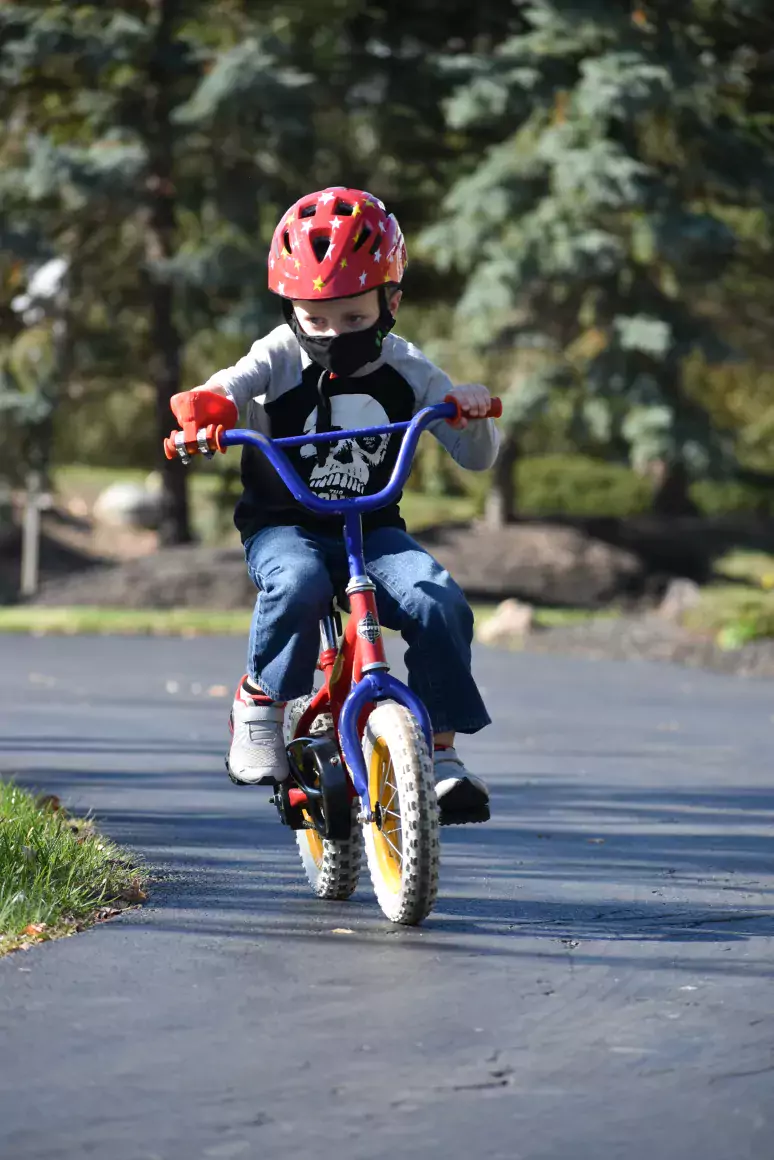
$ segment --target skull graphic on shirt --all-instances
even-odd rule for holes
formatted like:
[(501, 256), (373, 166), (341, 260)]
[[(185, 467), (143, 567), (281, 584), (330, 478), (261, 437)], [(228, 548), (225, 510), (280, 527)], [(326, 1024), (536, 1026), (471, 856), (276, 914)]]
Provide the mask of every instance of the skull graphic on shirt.
[[(299, 451), (302, 463), (302, 470), (311, 468), (307, 481), (310, 488), (322, 498), (334, 499), (359, 496), (368, 492), (372, 472), (384, 462), (390, 435), (348, 437), (322, 446), (325, 454), (324, 462), (318, 462), (317, 444), (303, 444)], [(372, 396), (361, 394), (344, 394), (331, 397), (331, 430), (352, 430), (385, 425), (390, 421), (386, 412)], [(316, 407), (304, 423), (304, 434), (316, 431), (318, 411)]]

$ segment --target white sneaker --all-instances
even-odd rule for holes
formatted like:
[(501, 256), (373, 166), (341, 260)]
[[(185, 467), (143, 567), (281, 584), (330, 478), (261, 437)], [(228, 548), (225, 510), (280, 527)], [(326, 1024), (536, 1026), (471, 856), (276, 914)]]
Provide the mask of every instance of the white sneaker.
[(434, 769), (436, 780), (436, 792), (439, 805), (441, 822), (453, 820), (456, 815), (462, 820), (468, 820), (468, 814), (472, 815), (469, 820), (486, 820), (483, 815), (489, 816), (489, 792), (485, 782), (481, 779), (469, 773), (453, 747), (434, 750)]
[(274, 703), (255, 697), (245, 690), (242, 680), (236, 692), (230, 718), (230, 725), (233, 736), (226, 764), (229, 776), (234, 783), (246, 785), (270, 785), (286, 780), (290, 773), (283, 733), (284, 703)]

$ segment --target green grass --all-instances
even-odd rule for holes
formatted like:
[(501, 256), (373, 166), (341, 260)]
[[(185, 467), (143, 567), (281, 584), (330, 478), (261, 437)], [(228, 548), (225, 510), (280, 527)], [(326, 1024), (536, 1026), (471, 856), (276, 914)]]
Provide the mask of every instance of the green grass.
[(21, 606), (0, 607), (0, 633), (64, 634), (201, 636), (214, 635), (246, 635), (249, 630), (251, 611), (223, 611), (181, 608), (169, 610), (155, 609), (133, 609), (85, 606), (61, 607)]
[(471, 520), (477, 513), (478, 506), (474, 498), (468, 496), (452, 497), (437, 497), (413, 491), (405, 491), (401, 503), (401, 512), (410, 532), (416, 532), (434, 525), (450, 522), (463, 522)]
[[(221, 611), (181, 608), (172, 610), (107, 608), (89, 606), (51, 607), (20, 605), (0, 608), (0, 633), (31, 633), (37, 635), (150, 635), (177, 636), (248, 635), (251, 617), (250, 610)], [(542, 627), (559, 627), (583, 622), (594, 616), (617, 616), (615, 609), (592, 612), (580, 609), (540, 608), (535, 610), (535, 622)], [(497, 607), (497, 603), (477, 603), (472, 606), (478, 623), (490, 618)]]
[[(93, 499), (103, 490), (114, 483), (121, 482), (143, 483), (151, 473), (150, 469), (142, 468), (123, 468), (97, 467), (79, 464), (59, 466), (54, 471), (55, 490), (63, 494), (82, 494)], [(220, 475), (214, 471), (207, 471), (206, 466), (189, 467), (191, 486), (195, 494), (212, 492), (220, 483)]]
[(714, 570), (717, 576), (730, 580), (740, 581), (750, 585), (768, 590), (774, 588), (774, 556), (767, 553), (739, 549), (728, 553), (714, 563)]
[(128, 855), (96, 832), (88, 821), (73, 819), (60, 807), (56, 798), (38, 800), (12, 782), (0, 781), (0, 954), (37, 941), (72, 933), (93, 921), (106, 911), (111, 912), (144, 898), (140, 875), (132, 866)]
[(752, 640), (774, 637), (774, 592), (739, 584), (734, 585), (719, 584), (703, 589), (699, 604), (685, 614), (682, 621), (685, 627), (702, 634), (712, 636), (721, 648), (735, 649)]

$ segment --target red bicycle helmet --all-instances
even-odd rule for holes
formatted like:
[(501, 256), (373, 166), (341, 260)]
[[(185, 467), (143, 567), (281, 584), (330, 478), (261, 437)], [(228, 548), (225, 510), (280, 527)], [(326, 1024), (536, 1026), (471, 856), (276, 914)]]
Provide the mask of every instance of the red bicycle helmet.
[(391, 283), (400, 284), (407, 262), (406, 246), (400, 226), (393, 215), (387, 214), (383, 202), (365, 191), (336, 186), (300, 198), (284, 215), (274, 233), (269, 256), (269, 289), (284, 298), (308, 300), (350, 297)]

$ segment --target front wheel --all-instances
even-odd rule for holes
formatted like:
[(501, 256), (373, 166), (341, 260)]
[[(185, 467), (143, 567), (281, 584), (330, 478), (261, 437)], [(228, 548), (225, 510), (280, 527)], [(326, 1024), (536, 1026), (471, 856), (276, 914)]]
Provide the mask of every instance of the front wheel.
[(363, 750), (368, 777), (370, 798), (376, 820), (363, 826), (367, 860), (377, 900), (386, 917), (393, 922), (409, 925), (418, 924), (429, 914), (437, 895), (439, 867), (438, 811), (431, 759), (424, 736), (416, 720), (404, 706), (387, 700), (375, 708), (368, 718), (363, 739)]

